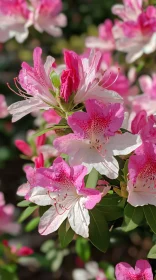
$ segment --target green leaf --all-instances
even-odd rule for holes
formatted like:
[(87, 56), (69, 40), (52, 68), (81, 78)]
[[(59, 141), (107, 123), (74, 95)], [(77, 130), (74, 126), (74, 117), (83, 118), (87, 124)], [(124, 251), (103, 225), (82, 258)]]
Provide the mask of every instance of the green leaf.
[(34, 134), (33, 135), (34, 137), (38, 136), (42, 136), (41, 135), (46, 133), (52, 130), (65, 129), (69, 128), (69, 126), (67, 125), (55, 125), (53, 126), (48, 128), (38, 131)]
[(8, 279), (15, 280), (19, 280), (19, 279), (15, 273), (11, 273), (8, 271), (4, 270), (0, 268), (0, 280), (10, 280)]
[(48, 240), (46, 241), (42, 244), (40, 248), (41, 252), (46, 253), (49, 251), (50, 251), (55, 248), (55, 244), (54, 240)]
[(145, 216), (147, 222), (153, 232), (156, 233), (156, 207), (152, 205), (146, 205), (142, 207), (144, 208), (143, 209)]
[(67, 228), (67, 221), (65, 220), (61, 225), (58, 231), (59, 239), (59, 240), (61, 244), (62, 249), (63, 248), (67, 247), (67, 246), (73, 239), (75, 233), (74, 232), (71, 228), (72, 227)]
[(93, 168), (88, 176), (87, 182), (86, 183), (86, 187), (89, 188), (95, 188), (97, 184), (98, 178), (98, 171), (94, 168)]
[(101, 212), (102, 212), (104, 216), (107, 221), (112, 221), (117, 219), (123, 216), (123, 207), (121, 207), (121, 203), (123, 199), (117, 195), (115, 194), (108, 194), (101, 200), (99, 204), (97, 204), (97, 209)]
[(26, 225), (25, 230), (27, 232), (29, 232), (33, 230), (38, 226), (40, 219), (41, 218), (37, 217), (33, 219)]
[(30, 202), (31, 201), (24, 200), (20, 202), (16, 205), (19, 207), (25, 207), (29, 206)]
[(87, 262), (90, 258), (91, 254), (90, 245), (87, 239), (81, 238), (83, 237), (78, 237), (76, 241), (76, 245), (75, 248), (76, 252), (81, 259), (85, 262)]
[(107, 262), (100, 261), (102, 262), (99, 263), (99, 267), (102, 269), (103, 269), (104, 272), (107, 278), (107, 279), (111, 280), (115, 280), (114, 275), (114, 266)]
[(103, 213), (96, 208), (93, 208), (95, 209), (89, 211), (90, 215), (90, 219), (89, 234), (89, 238), (92, 244), (98, 249), (103, 252), (106, 252), (107, 248), (108, 250), (109, 242), (109, 232), (108, 225), (104, 217)]
[(31, 215), (38, 207), (37, 205), (33, 206), (35, 205), (31, 206), (29, 206), (29, 207), (25, 209), (19, 218), (18, 222), (21, 223)]
[(43, 214), (52, 206), (47, 205), (49, 206), (40, 206), (39, 209), (39, 215), (40, 217), (44, 215)]
[(134, 229), (139, 226), (142, 222), (144, 218), (144, 215), (142, 207), (133, 207), (132, 205), (128, 204), (127, 204), (124, 210), (124, 221), (122, 227), (122, 229), (126, 232), (130, 231)]
[(156, 245), (154, 245), (150, 250), (147, 256), (147, 257), (152, 259), (156, 259)]

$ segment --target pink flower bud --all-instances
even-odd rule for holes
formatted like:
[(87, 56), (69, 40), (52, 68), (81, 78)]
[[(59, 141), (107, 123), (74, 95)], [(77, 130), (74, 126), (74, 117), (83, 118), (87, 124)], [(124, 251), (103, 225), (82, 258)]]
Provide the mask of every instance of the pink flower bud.
[(15, 146), (25, 155), (31, 157), (33, 153), (33, 152), (31, 148), (25, 141), (21, 140), (15, 140)]
[(28, 256), (33, 254), (34, 252), (31, 248), (24, 246), (20, 248), (17, 252), (17, 256), (21, 257), (22, 256)]
[(41, 152), (39, 156), (35, 158), (35, 167), (37, 168), (44, 167), (44, 158), (42, 153)]
[(36, 144), (37, 148), (45, 144), (46, 136), (47, 135), (43, 134), (42, 135), (37, 137), (36, 142)]
[(72, 72), (71, 70), (65, 70), (62, 72), (61, 79), (61, 88), (60, 95), (67, 103), (69, 99), (69, 98), (71, 95), (73, 91), (74, 87), (73, 81)]

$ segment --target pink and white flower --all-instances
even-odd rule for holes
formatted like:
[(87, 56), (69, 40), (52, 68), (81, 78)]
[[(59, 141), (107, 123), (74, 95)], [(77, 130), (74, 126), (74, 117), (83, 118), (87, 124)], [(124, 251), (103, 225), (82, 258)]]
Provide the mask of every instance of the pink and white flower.
[(123, 5), (121, 4), (117, 4), (112, 7), (112, 13), (118, 16), (124, 21), (133, 21), (137, 20), (138, 16), (142, 13), (143, 0), (123, 0)]
[(139, 82), (141, 89), (143, 93), (139, 95), (134, 97), (130, 97), (129, 100), (131, 104), (132, 110), (132, 118), (134, 118), (134, 116), (142, 110), (146, 111), (148, 116), (156, 113), (156, 76), (155, 72), (152, 76), (152, 79), (150, 76), (146, 75), (144, 75), (139, 78)]
[[(22, 69), (19, 74), (18, 81), (21, 86), (25, 91), (18, 88), (20, 96), (26, 98), (26, 100), (17, 102), (11, 105), (8, 109), (13, 116), (12, 122), (15, 122), (27, 114), (40, 109), (48, 110), (49, 109), (60, 105), (61, 99), (66, 102), (68, 102), (71, 95), (73, 95), (72, 105), (69, 101), (69, 110), (74, 108), (77, 104), (82, 103), (89, 99), (96, 99), (104, 103), (111, 102), (113, 103), (118, 102), (122, 103), (122, 97), (112, 90), (108, 90), (109, 86), (104, 87), (107, 78), (100, 69), (101, 56), (101, 52), (91, 52), (89, 58), (82, 58), (72, 51), (64, 51), (64, 58), (66, 65), (66, 69), (59, 73), (61, 77), (60, 96), (59, 95), (59, 89), (54, 87), (50, 78), (50, 75), (54, 70), (57, 74), (57, 69), (53, 68), (54, 58), (48, 56), (46, 62), (43, 66), (41, 59), (42, 50), (39, 48), (34, 49), (34, 67), (30, 67), (26, 62), (22, 62)], [(17, 85), (17, 78), (14, 83)], [(62, 107), (57, 110), (63, 110), (63, 107)]]
[(22, 88), (26, 91), (19, 90), (19, 95), (26, 100), (17, 102), (11, 105), (8, 109), (10, 113), (13, 117), (12, 121), (14, 122), (20, 119), (24, 116), (32, 112), (40, 109), (44, 109), (46, 110), (52, 107), (57, 105), (57, 102), (53, 95), (55, 89), (52, 84), (50, 78), (50, 74), (53, 70), (54, 57), (48, 56), (44, 65), (43, 64), (41, 58), (42, 50), (38, 47), (34, 49), (33, 57), (34, 63), (34, 67), (31, 67), (25, 62), (22, 63), (22, 69), (19, 74), (18, 81)]
[(96, 262), (92, 261), (89, 262), (85, 264), (85, 268), (83, 269), (84, 268), (79, 269), (81, 268), (74, 269), (73, 274), (72, 272), (73, 280), (80, 280), (78, 279), (89, 280), (93, 279), (100, 280), (107, 280), (105, 275), (103, 271), (100, 269), (99, 268), (98, 264)]
[(136, 148), (135, 155), (130, 156), (128, 168), (129, 172), (129, 179), (127, 188), (128, 190), (128, 202), (132, 205), (136, 207), (137, 206), (141, 206), (151, 204), (156, 206), (156, 147), (153, 143), (149, 142), (144, 142), (137, 150)]
[(15, 37), (16, 40), (20, 43), (21, 43), (27, 38), (28, 34), (28, 28), (31, 24), (30, 17), (30, 12), (28, 8), (27, 1), (25, 0), (0, 0), (0, 42), (5, 42), (9, 39)]
[(112, 104), (102, 104), (95, 100), (88, 100), (86, 103), (86, 108), (87, 112), (75, 112), (72, 116), (68, 117), (68, 123), (74, 132), (69, 134), (55, 139), (54, 142), (54, 146), (59, 151), (65, 153), (69, 155), (69, 161), (72, 166), (81, 164), (87, 167), (88, 173), (94, 168), (101, 174), (105, 175), (110, 178), (114, 179), (118, 177), (119, 166), (117, 161), (114, 156), (119, 155), (125, 155), (130, 153), (137, 148), (140, 144), (140, 140), (138, 136), (127, 133), (122, 134), (119, 130), (121, 128), (124, 118), (124, 111), (123, 106), (118, 103)]
[(115, 271), (116, 279), (117, 280), (135, 280), (140, 279), (149, 280), (153, 280), (153, 276), (152, 269), (148, 261), (144, 260), (139, 260), (136, 262), (135, 269), (131, 267), (128, 263), (122, 262), (116, 265)]
[(112, 31), (113, 26), (113, 22), (109, 19), (108, 19), (103, 22), (105, 23), (100, 24), (98, 30), (99, 32), (98, 37), (87, 37), (85, 44), (87, 48), (94, 48), (99, 49), (102, 51), (113, 51), (115, 48), (115, 42), (114, 37)]
[(153, 115), (147, 116), (147, 112), (143, 110), (136, 114), (136, 115), (131, 124), (131, 130), (133, 134), (140, 134), (141, 138), (143, 142), (147, 141), (152, 142), (155, 144), (156, 144), (156, 117)]
[(66, 218), (68, 218), (69, 223), (72, 229), (78, 234), (86, 238), (89, 236), (89, 230), (90, 218), (88, 210), (94, 208), (97, 203), (101, 200), (101, 193), (97, 190), (93, 189), (85, 188), (84, 181), (84, 177), (87, 173), (86, 167), (81, 166), (69, 167), (67, 163), (61, 158), (57, 158), (53, 164), (50, 168), (39, 168), (35, 170), (34, 176), (29, 176), (29, 182), (31, 186), (31, 189), (29, 193), (29, 201), (41, 206), (47, 205), (51, 206), (43, 215), (40, 220), (39, 229), (39, 234), (46, 235), (53, 232), (57, 230)]
[(20, 230), (20, 225), (13, 221), (13, 218), (15, 210), (14, 206), (11, 204), (7, 204), (6, 206), (4, 196), (2, 192), (0, 192), (0, 234), (6, 233), (13, 234), (18, 234), (18, 233)]
[(133, 62), (144, 54), (149, 54), (155, 51), (156, 49), (156, 8), (153, 6), (148, 6), (146, 10), (139, 14), (138, 18), (135, 20), (127, 20), (123, 22), (119, 21), (114, 25), (113, 31), (114, 37), (116, 41), (116, 46), (117, 50), (122, 51), (128, 53), (126, 57), (126, 59), (128, 63), (132, 63)]
[(4, 118), (8, 116), (8, 112), (7, 105), (5, 98), (5, 96), (1, 94), (0, 95), (0, 118)]
[(61, 27), (65, 27), (67, 23), (67, 19), (65, 15), (62, 13), (60, 13), (62, 9), (62, 1), (60, 0), (52, 0), (54, 1), (48, 0), (39, 0), (41, 1), (35, 0), (31, 0), (32, 8), (33, 9), (32, 16), (32, 21), (34, 25), (35, 28), (40, 32), (46, 31), (49, 34), (55, 37), (57, 36), (61, 36), (62, 32)]
[(64, 58), (66, 65), (66, 69), (62, 72), (61, 79), (62, 83), (61, 84), (61, 91), (60, 89), (61, 97), (67, 102), (70, 96), (74, 93), (73, 97), (74, 101), (73, 101), (75, 105), (84, 102), (89, 99), (96, 99), (100, 101), (105, 103), (109, 102), (113, 103), (117, 102), (122, 103), (122, 97), (114, 91), (109, 90), (109, 83), (106, 88), (105, 85), (106, 81), (107, 83), (108, 75), (103, 74), (105, 73), (100, 69), (101, 64), (102, 54), (99, 50), (95, 52), (94, 50), (90, 52), (88, 57), (82, 57), (78, 56), (75, 52), (71, 51), (64, 51)]

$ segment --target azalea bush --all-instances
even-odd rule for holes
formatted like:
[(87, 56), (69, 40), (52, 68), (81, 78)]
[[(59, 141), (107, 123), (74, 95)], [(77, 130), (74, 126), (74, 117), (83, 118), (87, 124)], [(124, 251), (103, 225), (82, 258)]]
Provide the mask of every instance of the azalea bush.
[[(14, 146), (10, 158), (19, 151), (21, 159), (16, 167), (16, 173), (21, 174), (15, 187), (17, 190), (16, 195), (17, 207), (7, 204), (1, 191), (0, 196), (0, 278), (5, 279), (25, 279), (20, 273), (26, 267), (36, 273), (42, 271), (44, 277), (48, 271), (54, 279), (86, 279), (107, 280), (154, 279), (156, 267), (156, 190), (156, 66), (156, 4), (154, 0), (124, 0), (117, 3), (109, 1), (110, 18), (101, 17), (101, 11), (97, 13), (101, 21), (96, 30), (89, 19), (90, 30), (84, 27), (87, 18), (82, 11), (87, 11), (92, 16), (92, 10), (80, 4), (79, 12), (75, 14), (73, 26), (66, 8), (71, 6), (65, 2), (46, 0), (37, 1), (13, 0), (0, 1), (0, 42), (4, 44), (6, 54), (10, 47), (12, 51), (16, 50), (22, 63), (14, 78), (6, 80), (7, 102), (5, 98), (5, 86), (0, 98), (2, 126), (1, 131), (6, 130), (6, 139), (13, 138)], [(80, 22), (79, 18), (83, 18), (84, 34), (80, 35), (76, 30), (76, 22)], [(29, 50), (25, 52), (25, 43), (18, 49), (15, 40), (22, 44), (27, 37), (26, 45)], [(74, 38), (74, 48), (70, 37), (73, 30), (77, 33)], [(11, 38), (15, 45), (8, 45)], [(6, 159), (10, 157), (6, 147)], [(55, 48), (50, 46), (53, 41)], [(64, 36), (58, 39), (52, 37)], [(60, 54), (56, 47), (60, 47)], [(9, 121), (12, 114), (12, 123)], [(46, 38), (45, 43), (42, 36)]]

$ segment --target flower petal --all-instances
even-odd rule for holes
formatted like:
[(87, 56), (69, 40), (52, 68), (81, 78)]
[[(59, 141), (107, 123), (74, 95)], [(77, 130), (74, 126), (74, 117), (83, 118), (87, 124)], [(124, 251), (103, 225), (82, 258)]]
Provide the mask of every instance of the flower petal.
[(75, 232), (76, 233), (80, 235), (85, 238), (87, 238), (89, 235), (89, 229), (88, 227), (90, 223), (90, 217), (88, 211), (84, 206), (85, 199), (84, 198), (80, 198), (76, 203), (75, 205), (70, 211), (68, 215), (68, 219), (71, 227)]
[(146, 260), (138, 260), (136, 263), (135, 270), (137, 274), (141, 274), (144, 279), (149, 280), (153, 280), (153, 275), (151, 267), (148, 261)]
[(50, 107), (44, 103), (40, 100), (32, 97), (33, 98), (26, 99), (28, 100), (21, 101), (14, 103), (8, 107), (8, 109), (9, 113), (13, 115), (12, 122), (16, 122), (17, 121), (26, 115), (34, 111), (41, 109), (47, 109)]
[(118, 264), (117, 263), (115, 270), (116, 280), (136, 280), (136, 275), (134, 270), (128, 263), (122, 262)]
[(40, 220), (39, 229), (39, 233), (42, 235), (47, 235), (51, 233), (56, 231), (67, 217), (69, 212), (70, 211), (65, 211), (64, 213), (60, 214), (57, 212), (55, 207), (53, 206), (52, 206), (44, 213)]

